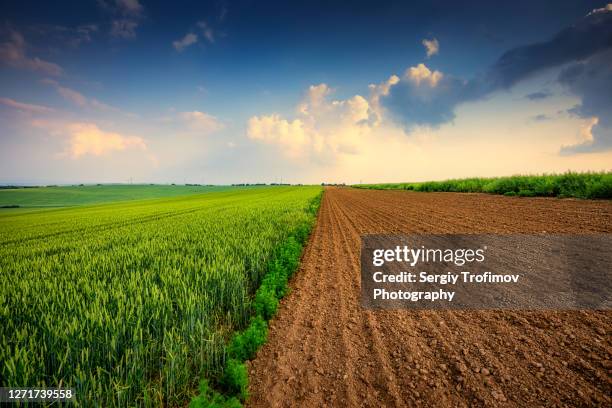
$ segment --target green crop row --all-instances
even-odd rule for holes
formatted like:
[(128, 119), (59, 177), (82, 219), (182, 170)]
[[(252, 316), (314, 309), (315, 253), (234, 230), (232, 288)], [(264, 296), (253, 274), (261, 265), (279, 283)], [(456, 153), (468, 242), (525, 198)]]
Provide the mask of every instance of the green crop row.
[[(225, 385), (241, 384), (246, 373), (241, 364), (228, 363), (237, 351), (226, 352), (226, 345), (234, 332), (252, 323), (258, 297), (255, 293), (270, 273), (270, 265), (288, 241), (307, 235), (307, 226), (313, 221), (312, 202), (322, 190), (318, 187), (274, 187), (201, 194), (183, 197), (36, 212), (0, 214), (0, 274), (3, 284), (0, 290), (0, 386), (25, 387), (70, 387), (76, 390), (77, 406), (178, 406), (188, 402), (202, 377)], [(232, 340), (230, 350), (237, 349)]]
[(364, 184), (352, 186), (355, 187), (369, 189), (397, 189), (424, 192), (460, 192), (501, 194), (509, 196), (524, 196), (531, 197), (535, 196), (554, 197), (572, 197), (586, 199), (607, 199), (612, 198), (612, 172), (590, 172), (584, 173), (568, 172), (563, 174), (553, 174), (503, 177), (491, 178), (470, 178), (428, 182), (408, 183)]
[(223, 371), (216, 380), (216, 387), (219, 391), (213, 388), (208, 378), (203, 379), (200, 384), (199, 395), (192, 400), (189, 408), (231, 408), (241, 406), (241, 401), (245, 401), (248, 397), (248, 374), (245, 361), (254, 358), (258, 349), (267, 341), (267, 323), (276, 313), (280, 299), (289, 291), (288, 284), (289, 280), (298, 267), (303, 247), (307, 240), (318, 210), (322, 196), (320, 194), (311, 201), (307, 212), (312, 216), (298, 227), (275, 252), (274, 257), (268, 262), (265, 275), (260, 286), (256, 292), (253, 305), (254, 313), (247, 328), (234, 334), (229, 343), (226, 350), (226, 358)]

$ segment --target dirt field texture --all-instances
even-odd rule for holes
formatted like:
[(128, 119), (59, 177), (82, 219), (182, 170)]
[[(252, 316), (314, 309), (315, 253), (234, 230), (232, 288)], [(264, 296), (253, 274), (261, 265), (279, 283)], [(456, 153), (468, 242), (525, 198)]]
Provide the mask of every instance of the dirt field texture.
[(324, 195), (317, 223), (303, 257), (302, 264), (291, 283), (292, 292), (283, 300), (278, 316), (271, 322), (269, 341), (249, 364), (250, 394), (249, 405), (253, 407), (304, 406), (308, 407), (331, 406), (443, 406), (612, 406), (612, 382), (612, 312), (582, 311), (560, 312), (464, 311), (369, 311), (360, 307), (360, 234), (369, 233), (576, 233), (612, 232), (612, 202), (565, 199), (519, 198), (479, 194), (425, 193), (328, 188)]

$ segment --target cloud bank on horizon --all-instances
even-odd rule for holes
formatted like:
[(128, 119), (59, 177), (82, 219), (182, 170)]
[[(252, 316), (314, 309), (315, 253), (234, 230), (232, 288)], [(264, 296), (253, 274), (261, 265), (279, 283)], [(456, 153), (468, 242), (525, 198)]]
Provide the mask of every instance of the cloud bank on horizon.
[[(370, 132), (370, 114), (380, 120), (384, 110), (390, 121), (401, 124), (408, 135), (417, 126), (437, 127), (453, 121), (457, 107), (461, 104), (483, 99), (498, 91), (505, 90), (545, 70), (563, 68), (554, 80), (581, 101), (568, 112), (593, 122), (588, 128), (591, 136), (578, 144), (561, 147), (560, 152), (566, 154), (589, 152), (612, 149), (612, 3), (587, 14), (573, 25), (564, 29), (549, 40), (507, 50), (485, 73), (470, 79), (459, 78), (430, 68), (424, 63), (408, 68), (401, 76), (393, 75), (381, 85), (371, 85), (372, 93), (369, 101), (357, 94), (351, 99), (330, 101), (324, 109), (325, 113), (332, 113), (331, 120), (317, 110), (307, 111), (300, 110), (301, 117), (290, 122), (275, 115), (250, 118), (248, 132), (251, 138), (285, 146), (293, 155), (305, 145), (319, 152), (332, 153), (338, 151), (336, 139), (343, 134), (349, 134), (356, 138), (365, 132)], [(305, 106), (321, 107), (325, 98), (330, 92), (326, 83), (310, 87)], [(363, 108), (360, 116), (351, 116), (352, 121), (345, 123), (345, 115), (336, 109), (353, 104), (357, 98)], [(427, 59), (439, 53), (439, 41), (423, 39)], [(543, 99), (551, 95), (547, 92), (540, 91), (525, 96), (532, 100)], [(312, 93), (320, 89), (315, 99)], [(328, 142), (328, 148), (322, 148)]]
[[(495, 40), (496, 57), (470, 67), (461, 54), (472, 50), (467, 46), (457, 54), (454, 46), (444, 46), (454, 37), (440, 27), (413, 33), (412, 55), (399, 73), (378, 64), (367, 77), (346, 82), (352, 69), (335, 67), (341, 61), (308, 56), (311, 51), (283, 43), (276, 32), (266, 39), (272, 45), (252, 55), (251, 33), (239, 33), (251, 16), (239, 13), (241, 8), (225, 1), (202, 13), (188, 13), (166, 32), (152, 31), (165, 5), (134, 0), (98, 1), (99, 21), (84, 20), (77, 25), (6, 23), (0, 30), (0, 85), (7, 85), (0, 97), (0, 144), (4, 152), (20, 152), (26, 161), (18, 162), (5, 154), (1, 168), (5, 181), (68, 180), (121, 181), (128, 171), (147, 181), (167, 181), (205, 179), (209, 182), (242, 182), (247, 176), (269, 181), (281, 172), (299, 182), (370, 176), (372, 180), (429, 179), (468, 175), (598, 169), (612, 157), (612, 4), (603, 4), (551, 32), (506, 46)], [(58, 59), (53, 41), (64, 43), (76, 54), (87, 53), (90, 57)], [(497, 162), (482, 159), (498, 152), (524, 152), (526, 167), (510, 156)], [(329, 80), (300, 85), (321, 70)], [(211, 65), (223, 61), (203, 76), (191, 67)], [(364, 63), (361, 49), (355, 49), (354, 66)], [(382, 156), (389, 159), (388, 169), (380, 169), (376, 163)], [(387, 58), (398, 58), (392, 66), (402, 65), (402, 58), (392, 50)], [(315, 68), (301, 70), (296, 63), (317, 64)], [(126, 52), (116, 63), (114, 55), (125, 46)], [(95, 45), (107, 41), (108, 53)], [(265, 59), (274, 52), (280, 53), (275, 61)], [(476, 167), (470, 157), (481, 159), (481, 167)], [(366, 85), (380, 76), (388, 79)], [(79, 165), (87, 169), (74, 176)], [(233, 11), (237, 22), (231, 25)]]

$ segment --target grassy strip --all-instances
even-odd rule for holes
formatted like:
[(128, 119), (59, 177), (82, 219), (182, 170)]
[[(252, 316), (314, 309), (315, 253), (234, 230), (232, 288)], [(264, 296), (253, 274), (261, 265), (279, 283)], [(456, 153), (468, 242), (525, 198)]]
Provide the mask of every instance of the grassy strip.
[(309, 205), (306, 211), (311, 216), (308, 221), (300, 225), (284, 242), (277, 250), (267, 266), (267, 272), (255, 294), (253, 304), (254, 313), (247, 328), (234, 334), (226, 347), (226, 357), (222, 375), (212, 383), (207, 379), (200, 381), (199, 395), (193, 398), (188, 407), (193, 408), (241, 407), (243, 402), (248, 398), (248, 373), (245, 362), (253, 358), (260, 347), (267, 341), (268, 327), (268, 322), (276, 313), (280, 300), (289, 290), (288, 283), (290, 278), (298, 267), (303, 248), (309, 236), (316, 217), (322, 196), (322, 192)]
[(584, 173), (568, 172), (563, 174), (551, 174), (523, 176), (518, 175), (508, 177), (455, 179), (443, 181), (437, 181), (413, 183), (377, 184), (366, 184), (356, 185), (352, 187), (371, 189), (399, 189), (423, 192), (474, 192), (496, 194), (502, 194), (508, 196), (524, 196), (529, 197), (538, 196), (563, 198), (568, 197), (587, 199), (607, 199), (612, 198), (612, 172), (588, 172)]

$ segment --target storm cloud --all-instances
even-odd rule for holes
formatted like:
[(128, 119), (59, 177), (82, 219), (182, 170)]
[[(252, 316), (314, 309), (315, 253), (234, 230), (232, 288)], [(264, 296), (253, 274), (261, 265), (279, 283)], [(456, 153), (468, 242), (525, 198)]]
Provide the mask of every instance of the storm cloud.
[(599, 53), (584, 61), (573, 64), (563, 70), (559, 76), (559, 82), (574, 94), (581, 98), (581, 103), (571, 109), (570, 113), (586, 119), (597, 118), (591, 129), (591, 137), (582, 143), (564, 147), (561, 152), (566, 154), (607, 150), (612, 148), (612, 49), (605, 52)]
[[(609, 117), (612, 112), (612, 4), (587, 14), (573, 25), (562, 30), (550, 40), (514, 48), (506, 52), (481, 75), (470, 80), (465, 80), (442, 73), (435, 86), (412, 81), (409, 75), (404, 75), (398, 83), (391, 87), (387, 95), (381, 97), (380, 103), (387, 109), (393, 119), (402, 124), (407, 131), (417, 126), (437, 127), (454, 119), (456, 107), (463, 103), (482, 99), (496, 91), (508, 89), (519, 82), (548, 69), (562, 67), (562, 71), (556, 81), (581, 99), (581, 103), (573, 109), (572, 113), (584, 118), (598, 117), (599, 121), (593, 128), (593, 140), (575, 146), (565, 147), (563, 153), (574, 153), (612, 148), (612, 128)], [(531, 94), (528, 99), (537, 99), (546, 95)]]
[(455, 118), (455, 108), (458, 104), (479, 98), (482, 94), (477, 83), (463, 80), (459, 78), (443, 74), (435, 83), (413, 80), (408, 73), (413, 67), (408, 70), (397, 84), (393, 85), (387, 95), (381, 97), (381, 103), (390, 112), (393, 119), (401, 124), (408, 130), (415, 126), (429, 126), (434, 128), (451, 121)]
[(490, 69), (484, 79), (491, 90), (510, 87), (530, 76), (546, 69), (556, 67), (570, 62), (583, 60), (599, 52), (612, 47), (612, 8), (604, 8), (592, 12), (578, 21), (573, 25), (564, 29), (548, 41), (533, 44), (515, 48), (504, 53)]

